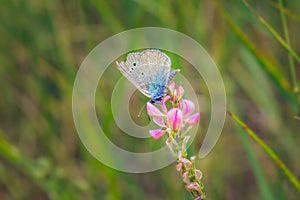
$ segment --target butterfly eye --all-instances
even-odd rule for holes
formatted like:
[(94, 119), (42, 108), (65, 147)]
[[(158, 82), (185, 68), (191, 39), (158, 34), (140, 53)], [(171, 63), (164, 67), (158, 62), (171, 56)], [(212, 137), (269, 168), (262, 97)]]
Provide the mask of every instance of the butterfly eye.
[(141, 74), (142, 75), (144, 75), (143, 71)]
[(134, 68), (136, 65), (135, 61), (133, 64)]

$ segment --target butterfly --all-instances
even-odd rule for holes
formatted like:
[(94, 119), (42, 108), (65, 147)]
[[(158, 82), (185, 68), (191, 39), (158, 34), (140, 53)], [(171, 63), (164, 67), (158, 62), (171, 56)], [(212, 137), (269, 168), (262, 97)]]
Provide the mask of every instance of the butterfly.
[(164, 53), (158, 50), (154, 49), (148, 49), (141, 52), (137, 52), (128, 54), (125, 62), (121, 61), (120, 63), (116, 62), (118, 68), (123, 75), (142, 93), (146, 96), (150, 98), (150, 103), (154, 104), (161, 102), (164, 96), (166, 96), (166, 91), (168, 86), (172, 80), (180, 70), (178, 69), (171, 71), (171, 59)]

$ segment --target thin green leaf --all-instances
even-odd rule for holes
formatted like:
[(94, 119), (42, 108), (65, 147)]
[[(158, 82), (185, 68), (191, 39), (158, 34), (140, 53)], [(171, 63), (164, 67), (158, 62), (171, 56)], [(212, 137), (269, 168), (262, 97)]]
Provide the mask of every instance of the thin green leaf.
[(272, 160), (276, 165), (283, 173), (286, 177), (299, 193), (300, 193), (300, 184), (299, 182), (294, 175), (280, 159), (270, 147), (260, 138), (240, 119), (234, 114), (229, 111), (228, 110), (228, 115), (241, 126), (248, 135), (261, 147)]
[(279, 89), (283, 93), (286, 98), (292, 105), (296, 105), (296, 102), (294, 96), (293, 96), (291, 87), (289, 83), (282, 75), (283, 74), (278, 66), (274, 65), (271, 61), (259, 52), (259, 51), (254, 45), (251, 41), (231, 19), (224, 10), (221, 5), (218, 4), (218, 2), (214, 1), (215, 5), (219, 12), (222, 16), (225, 21), (227, 22), (231, 29), (239, 39), (255, 57), (264, 71), (267, 73)]
[[(289, 62), (291, 75), (294, 88), (294, 92), (297, 93), (299, 90), (297, 78), (295, 68), (294, 62), (293, 58), (291, 54), (288, 54), (288, 58)], [(279, 0), (279, 4), (281, 17), (284, 31), (285, 39), (288, 46), (292, 46), (290, 44), (289, 34), (287, 26), (287, 24), (285, 16), (283, 9), (282, 0)]]
[(273, 29), (271, 25), (263, 18), (256, 13), (248, 3), (244, 0), (243, 1), (244, 3), (257, 18), (261, 24), (265, 26), (267, 29), (280, 44), (288, 51), (290, 55), (292, 55), (295, 59), (300, 65), (300, 58), (287, 42), (285, 42), (283, 38), (277, 33), (275, 29)]

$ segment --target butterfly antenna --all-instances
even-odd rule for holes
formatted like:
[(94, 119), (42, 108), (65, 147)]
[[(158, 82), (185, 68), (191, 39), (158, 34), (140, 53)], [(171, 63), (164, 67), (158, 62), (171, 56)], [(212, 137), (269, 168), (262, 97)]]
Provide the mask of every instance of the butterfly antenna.
[[(145, 103), (142, 108), (140, 110), (138, 114), (138, 117), (140, 117), (146, 105)], [(149, 114), (148, 117), (149, 121), (151, 121)]]
[(146, 105), (145, 103), (140, 110), (137, 116), (140, 117)]

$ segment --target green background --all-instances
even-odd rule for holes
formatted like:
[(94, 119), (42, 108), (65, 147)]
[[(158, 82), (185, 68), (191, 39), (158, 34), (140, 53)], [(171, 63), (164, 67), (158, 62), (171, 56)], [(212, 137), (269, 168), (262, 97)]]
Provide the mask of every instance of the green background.
[[(228, 109), (234, 112), (272, 148), (299, 180), (300, 174), (300, 120), (295, 116), (299, 115), (299, 93), (292, 90), (298, 84), (297, 80), (293, 82), (292, 74), (299, 78), (299, 60), (294, 62), (296, 71), (291, 70), (291, 51), (287, 51), (265, 26), (258, 19), (255, 14), (259, 15), (284, 39), (284, 31), (289, 31), (290, 46), (296, 52), (300, 52), (300, 1), (293, 0), (282, 3), (288, 27), (284, 29), (279, 5), (277, 1), (248, 1), (253, 10), (249, 10), (242, 1), (195, 1), (164, 0), (154, 1), (130, 0), (114, 1), (94, 0), (54, 1), (38, 0), (13, 0), (9, 1), (1, 0), (0, 15), (0, 199), (102, 199), (106, 200), (133, 199), (191, 199), (175, 169), (175, 163), (159, 171), (142, 174), (130, 174), (117, 171), (102, 164), (92, 157), (80, 141), (73, 122), (71, 106), (72, 89), (77, 70), (85, 57), (95, 46), (105, 39), (122, 31), (134, 28), (152, 26), (169, 28), (183, 33), (193, 38), (205, 48), (217, 64), (224, 80), (228, 101)], [(299, 194), (259, 145), (246, 135), (231, 118), (227, 117), (222, 135), (214, 149), (205, 159), (197, 160), (197, 166), (204, 174), (203, 182), (208, 199), (299, 199)], [(96, 104), (99, 120), (110, 139), (119, 146), (125, 149), (138, 152), (156, 148), (164, 144), (165, 138), (157, 142), (150, 139), (141, 140), (127, 136), (117, 127), (112, 117), (109, 98), (116, 81), (122, 76), (113, 64), (106, 71), (98, 86)], [(204, 102), (202, 107), (199, 134), (189, 150), (190, 155), (197, 153), (210, 118), (209, 101), (209, 94), (203, 82), (185, 62), (172, 55), (173, 64), (181, 68)], [(138, 124), (147, 124), (148, 120), (146, 114), (139, 118), (135, 115), (148, 99), (136, 91), (130, 108), (133, 117)]]

